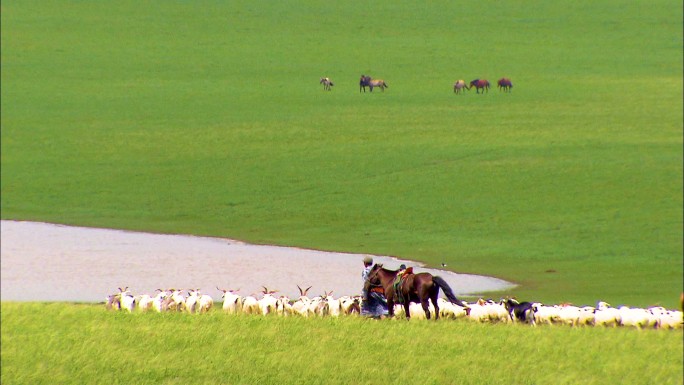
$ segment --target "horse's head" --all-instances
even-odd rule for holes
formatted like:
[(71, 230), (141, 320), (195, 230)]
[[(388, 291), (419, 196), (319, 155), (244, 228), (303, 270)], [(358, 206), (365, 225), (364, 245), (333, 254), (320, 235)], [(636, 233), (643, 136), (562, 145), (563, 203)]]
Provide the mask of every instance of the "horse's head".
[(371, 269), (371, 270), (368, 276), (368, 282), (373, 285), (377, 285), (381, 284), (380, 279), (378, 275), (379, 271), (382, 269), (383, 265), (381, 264), (375, 264)]

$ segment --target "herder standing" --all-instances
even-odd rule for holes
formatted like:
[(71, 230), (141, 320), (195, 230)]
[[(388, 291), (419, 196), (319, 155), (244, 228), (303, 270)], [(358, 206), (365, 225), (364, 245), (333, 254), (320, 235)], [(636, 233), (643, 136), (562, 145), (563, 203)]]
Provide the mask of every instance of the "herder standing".
[[(362, 291), (363, 299), (361, 309), (361, 316), (382, 317), (388, 314), (387, 301), (384, 295), (384, 291), (382, 286), (377, 286), (367, 285), (368, 278), (373, 265), (373, 259), (368, 256), (363, 259), (364, 267), (362, 274), (364, 285), (363, 293)], [(366, 291), (366, 286), (369, 289)]]

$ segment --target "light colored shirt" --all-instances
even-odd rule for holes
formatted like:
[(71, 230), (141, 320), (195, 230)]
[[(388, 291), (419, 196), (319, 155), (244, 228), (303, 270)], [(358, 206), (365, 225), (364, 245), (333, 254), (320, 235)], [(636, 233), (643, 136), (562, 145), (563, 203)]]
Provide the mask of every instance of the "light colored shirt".
[(372, 269), (372, 266), (365, 267), (362, 273), (362, 277), (364, 284), (368, 279), (369, 275)]

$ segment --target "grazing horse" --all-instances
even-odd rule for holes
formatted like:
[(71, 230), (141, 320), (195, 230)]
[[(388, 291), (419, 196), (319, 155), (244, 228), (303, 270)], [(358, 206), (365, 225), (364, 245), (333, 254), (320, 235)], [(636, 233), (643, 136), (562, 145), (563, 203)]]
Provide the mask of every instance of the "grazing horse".
[(498, 80), (498, 84), (497, 87), (501, 90), (499, 91), (509, 92), (513, 86), (511, 80), (508, 78), (502, 78)]
[(488, 91), (489, 87), (490, 89), (490, 84), (488, 80), (484, 79), (476, 79), (470, 82), (470, 88), (475, 87), (476, 89), (476, 93), (479, 93), (479, 90), (482, 89), (484, 94), (485, 91), (489, 92)]
[[(438, 303), (439, 289), (442, 289), (450, 302), (465, 308), (468, 314), (469, 308), (467, 305), (456, 298), (448, 284), (440, 276), (433, 276), (429, 273), (406, 273), (399, 284), (400, 295), (403, 299), (403, 305), (407, 319), (410, 319), (410, 313), (409, 306), (411, 302), (420, 303), (426, 315), (427, 320), (431, 318), (431, 314), (429, 308), (429, 301), (431, 301), (435, 310), (435, 319), (439, 319), (439, 308)], [(394, 305), (395, 301), (398, 297), (395, 292), (395, 281), (399, 271), (385, 269), (382, 264), (377, 264), (373, 266), (366, 282), (366, 286), (379, 285), (383, 287), (387, 301), (389, 316), (394, 316)]]
[(388, 88), (388, 86), (384, 80), (379, 79), (375, 80), (376, 79), (371, 79), (369, 83), (370, 91), (372, 92), (374, 87), (378, 87), (379, 88), (384, 92), (384, 88)]
[(465, 90), (468, 90), (470, 89), (464, 80), (460, 79), (462, 80), (457, 80), (454, 84), (454, 93), (458, 94), (462, 91), (460, 90), (464, 90), (463, 92), (465, 93)]
[(360, 82), (359, 80), (360, 89), (360, 93), (363, 88), (363, 92), (366, 92), (366, 87), (369, 86), (370, 86), (371, 78), (370, 76), (361, 75)]
[(334, 86), (334, 85), (330, 78), (326, 77), (322, 78), (320, 78), (320, 80), (319, 84), (323, 84), (324, 90), (326, 90), (330, 91), (332, 86)]

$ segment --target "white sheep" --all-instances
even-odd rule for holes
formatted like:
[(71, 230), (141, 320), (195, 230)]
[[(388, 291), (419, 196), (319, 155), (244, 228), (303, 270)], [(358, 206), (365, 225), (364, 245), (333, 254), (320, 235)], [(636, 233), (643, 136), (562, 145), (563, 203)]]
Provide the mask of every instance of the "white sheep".
[(510, 322), (510, 316), (505, 306), (503, 301), (497, 303), (490, 299), (486, 301), (484, 306), (489, 317), (490, 321), (506, 323)]
[(544, 324), (551, 325), (556, 324), (561, 322), (560, 318), (559, 309), (558, 307), (552, 306), (543, 305), (542, 303), (533, 303), (532, 307), (534, 311), (535, 323), (540, 324)]
[(630, 308), (626, 306), (622, 306), (618, 308), (621, 318), (621, 325), (635, 327), (640, 330), (643, 328), (653, 327), (657, 327), (657, 317), (656, 317), (645, 309), (637, 308)]
[(597, 326), (612, 327), (616, 327), (620, 325), (622, 321), (621, 315), (619, 310), (615, 308), (611, 307), (611, 305), (603, 301), (599, 301), (597, 304), (596, 310), (594, 314), (594, 325)]
[(438, 305), (440, 309), (440, 318), (447, 319), (454, 319), (465, 318), (467, 315), (466, 309), (462, 307), (452, 303), (441, 297), (438, 300)]
[(682, 329), (684, 326), (683, 320), (684, 316), (682, 311), (667, 310), (659, 315), (659, 324), (660, 328), (667, 329)]
[(479, 322), (489, 322), (490, 320), (488, 309), (484, 308), (486, 303), (483, 299), (479, 299), (476, 303), (470, 304), (466, 302), (466, 304), (470, 309), (468, 316), (469, 319)]
[(561, 322), (567, 325), (574, 326), (578, 326), (593, 325), (594, 321), (594, 307), (579, 307), (568, 304), (564, 304), (559, 307), (559, 314)]

